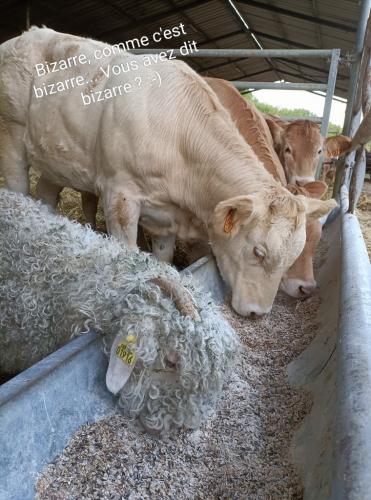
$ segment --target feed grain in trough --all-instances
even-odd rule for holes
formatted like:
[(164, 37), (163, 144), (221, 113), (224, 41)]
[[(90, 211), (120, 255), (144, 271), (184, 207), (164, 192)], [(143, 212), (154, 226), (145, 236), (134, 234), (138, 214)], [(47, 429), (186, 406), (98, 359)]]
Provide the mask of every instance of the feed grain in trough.
[(316, 332), (316, 315), (320, 301), (318, 296), (299, 303), (280, 293), (274, 305), (272, 314), (261, 321), (250, 321), (238, 316), (226, 304), (222, 309), (225, 316), (238, 333), (242, 341), (243, 351), (227, 384), (215, 416), (196, 432), (183, 432), (167, 441), (155, 439), (134, 429), (120, 416), (109, 417), (95, 424), (82, 427), (72, 439), (61, 457), (43, 471), (37, 486), (40, 500), (58, 495), (62, 498), (77, 498), (81, 496), (105, 498), (127, 497), (135, 499), (166, 498), (211, 498), (297, 499), (302, 497), (303, 487), (291, 459), (290, 450), (294, 432), (311, 408), (311, 398), (308, 392), (289, 386), (286, 367), (312, 340)]

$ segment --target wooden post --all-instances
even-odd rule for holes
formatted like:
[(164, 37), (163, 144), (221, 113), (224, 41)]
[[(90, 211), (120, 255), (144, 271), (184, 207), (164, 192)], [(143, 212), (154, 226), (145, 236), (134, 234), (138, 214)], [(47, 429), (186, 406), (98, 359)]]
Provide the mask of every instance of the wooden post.
[(371, 140), (371, 109), (364, 117), (361, 124), (352, 139), (352, 150), (357, 149), (360, 145), (364, 145)]

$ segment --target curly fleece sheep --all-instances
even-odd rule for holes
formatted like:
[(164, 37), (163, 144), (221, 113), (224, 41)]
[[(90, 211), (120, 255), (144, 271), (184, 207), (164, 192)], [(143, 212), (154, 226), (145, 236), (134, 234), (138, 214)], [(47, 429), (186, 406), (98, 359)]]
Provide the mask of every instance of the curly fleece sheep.
[(218, 313), (208, 297), (187, 278), (181, 278), (174, 269), (153, 259), (147, 254), (125, 250), (116, 240), (104, 237), (61, 216), (50, 213), (47, 207), (21, 195), (0, 189), (0, 372), (13, 373), (23, 370), (55, 350), (70, 338), (89, 328), (95, 329), (102, 334), (105, 353), (110, 359), (106, 382), (109, 389), (118, 394), (120, 407), (130, 418), (139, 417), (148, 429), (166, 431), (173, 427), (197, 427), (208, 415), (220, 393), (225, 376), (233, 363), (238, 344), (235, 334)]

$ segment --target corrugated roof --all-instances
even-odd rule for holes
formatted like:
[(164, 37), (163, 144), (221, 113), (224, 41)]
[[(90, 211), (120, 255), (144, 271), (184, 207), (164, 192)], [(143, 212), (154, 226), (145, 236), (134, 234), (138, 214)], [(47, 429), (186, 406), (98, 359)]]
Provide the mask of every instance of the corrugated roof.
[[(145, 34), (149, 35), (160, 27), (171, 27), (183, 22), (187, 28), (189, 39), (196, 40), (200, 48), (256, 48), (251, 35), (243, 30), (241, 23), (233, 13), (227, 1), (219, 0), (56, 0), (52, 2), (45, 0), (3, 0), (0, 5), (0, 42), (17, 35), (26, 29), (27, 6), (30, 5), (30, 24), (44, 25), (60, 31), (89, 36), (111, 43), (122, 41)], [(354, 0), (235, 0), (235, 4), (251, 29), (264, 48), (312, 48), (325, 49), (340, 48), (343, 56), (352, 51), (362, 2)], [(220, 59), (199, 58), (187, 60), (197, 71), (205, 75), (235, 80), (273, 81), (280, 77), (293, 82), (301, 81), (326, 82), (329, 62), (319, 59), (300, 59), (290, 60), (283, 58), (273, 61), (274, 69), (266, 59)], [(335, 94), (346, 97), (349, 74), (349, 67), (344, 64), (340, 66)], [(179, 47), (179, 39), (161, 45), (168, 47)]]

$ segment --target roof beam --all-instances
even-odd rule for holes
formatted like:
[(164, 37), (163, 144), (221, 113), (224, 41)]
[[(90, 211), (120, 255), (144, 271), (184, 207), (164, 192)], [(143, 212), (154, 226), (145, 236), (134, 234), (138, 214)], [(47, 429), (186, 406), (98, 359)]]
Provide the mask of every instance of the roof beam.
[(240, 3), (250, 6), (292, 17), (293, 17), (310, 22), (323, 25), (344, 31), (355, 33), (356, 31), (356, 27), (336, 22), (318, 17), (305, 14), (280, 7), (264, 3), (254, 0), (236, 0)]
[[(302, 79), (302, 75), (289, 71), (285, 69), (280, 68), (280, 72), (286, 75), (292, 76), (296, 78)], [(314, 83), (324, 83), (322, 82), (318, 82), (318, 81), (311, 78), (308, 78), (306, 79)], [(270, 67), (269, 70), (258, 72), (255, 74), (259, 74), (265, 72), (272, 71), (272, 69)], [(252, 75), (247, 75), (247, 77), (254, 76)], [(207, 69), (206, 69), (202, 72), (207, 71)], [(339, 90), (343, 90), (345, 89), (341, 89)]]
[(13, 11), (14, 8), (19, 6), (20, 5), (24, 4), (25, 6), (27, 5), (26, 0), (14, 0), (10, 2), (8, 2), (10, 3), (6, 6), (0, 9), (0, 13), (3, 15), (7, 14), (6, 13), (6, 12)]
[[(193, 24), (191, 19), (190, 18), (185, 12), (181, 12), (180, 14), (183, 19), (190, 25), (192, 25)], [(198, 30), (206, 40), (206, 41), (210, 41), (209, 37), (207, 35), (202, 29), (198, 28)], [(166, 0), (166, 1), (170, 7), (174, 8), (177, 6), (176, 5), (173, 0)], [(201, 70), (201, 65), (198, 63), (194, 61), (193, 63), (198, 72)]]
[[(287, 38), (287, 32), (284, 24), (281, 19), (280, 14), (277, 14), (276, 18), (276, 22), (278, 25), (281, 31), (281, 35), (285, 38)], [(296, 68), (298, 72), (302, 75), (303, 80), (305, 80), (305, 76), (304, 75), (301, 67), (297, 64), (296, 63)], [(275, 4), (269, 0), (267, 0), (267, 2), (270, 6), (274, 6)], [(294, 63), (297, 61), (293, 60), (293, 64)]]
[[(234, 4), (232, 0), (227, 0), (227, 6), (231, 12), (233, 16), (237, 19), (243, 31), (250, 36), (254, 44), (258, 49), (262, 50), (263, 46), (261, 45), (253, 31), (245, 19)], [(268, 64), (272, 69), (272, 70), (279, 80), (283, 77), (279, 73), (272, 59), (267, 57), (265, 59)]]
[[(257, 71), (253, 73), (248, 74), (244, 74), (239, 78), (242, 79), (249, 78), (266, 73), (271, 72), (272, 72), (272, 69), (270, 67), (264, 70)], [(202, 74), (208, 71), (205, 69), (201, 71)], [(209, 76), (207, 75), (202, 75), (205, 76)]]
[[(278, 58), (275, 60), (286, 62), (292, 64), (298, 65), (304, 68), (310, 69), (318, 72), (321, 73), (328, 75), (328, 70), (323, 69), (315, 66), (300, 62), (296, 61), (295, 62), (291, 59), (282, 58)], [(348, 76), (341, 74), (338, 73), (337, 78), (344, 79), (350, 78)]]
[[(233, 62), (241, 62), (246, 60), (246, 58), (240, 58), (233, 61), (231, 60), (226, 62), (217, 64), (201, 69), (200, 72), (202, 74), (225, 67), (226, 66), (233, 64)], [(270, 67), (269, 69), (262, 70), (245, 76), (247, 77), (250, 77), (265, 73), (272, 71)], [(302, 78), (301, 76), (291, 72), (290, 76), (294, 76)], [(317, 71), (323, 71), (327, 76), (328, 72), (327, 71), (316, 68)], [(280, 68), (280, 73), (285, 73), (286, 70)], [(338, 75), (345, 79), (349, 78), (345, 75)], [(309, 66), (302, 63), (296, 63), (305, 67)], [(345, 92), (345, 89), (337, 87), (338, 89)], [(291, 62), (293, 61), (283, 59), (286, 62)], [(281, 61), (280, 57), (277, 61)], [(246, 78), (244, 76), (241, 78)]]
[[(301, 73), (296, 73), (289, 71), (286, 69), (284, 69), (280, 68), (280, 72), (287, 75), (292, 76), (296, 78), (303, 79), (303, 75), (299, 74)], [(319, 81), (312, 78), (307, 77), (306, 80), (309, 80), (310, 82), (317, 83), (324, 83), (322, 82), (317, 82)]]
[[(127, 12), (127, 9), (125, 10), (110, 0), (102, 0), (102, 3), (109, 6), (110, 7), (116, 12), (117, 12), (122, 16), (125, 18), (127, 18), (132, 22), (137, 22), (137, 20), (131, 14)], [(97, 2), (95, 3), (99, 3), (101, 2)]]
[[(260, 38), (264, 38), (269, 40), (274, 41), (288, 45), (295, 46), (299, 48), (308, 49), (317, 49), (317, 47), (311, 46), (294, 41), (289, 40), (284, 38), (275, 36), (261, 31), (254, 30), (254, 34)], [(243, 34), (243, 30), (238, 30), (210, 39), (210, 42), (215, 42), (222, 41), (231, 37)], [(199, 47), (208, 43), (207, 41), (197, 43)]]
[[(281, 31), (281, 35), (285, 38), (287, 38), (287, 33), (285, 25), (282, 21), (281, 19), (281, 15), (277, 13), (276, 20), (277, 25), (278, 23), (279, 28)], [(305, 80), (305, 76), (302, 67), (298, 64), (297, 63), (295, 59), (293, 59), (292, 62), (296, 66), (296, 70), (300, 73), (303, 79), (304, 80)], [(268, 4), (274, 6), (275, 4), (276, 3), (269, 1), (271, 0), (267, 0)]]
[(89, 36), (89, 27), (84, 24), (84, 32), (81, 28), (81, 19), (77, 17), (71, 17), (67, 9), (61, 9), (46, 0), (37, 0), (37, 5), (42, 7), (42, 11), (34, 13), (36, 9), (36, 1), (31, 6), (31, 11), (30, 15), (32, 24), (33, 17), (41, 17), (42, 21), (38, 20), (37, 24), (44, 24), (53, 29), (64, 32), (67, 28), (69, 32), (73, 32), (81, 36)]
[[(318, 38), (319, 46), (322, 47), (323, 47), (323, 42), (322, 38), (321, 29), (320, 25), (317, 25), (316, 28)], [(319, 13), (317, 4), (316, 0), (311, 0), (313, 13), (315, 16), (319, 16)]]
[(129, 23), (121, 27), (106, 31), (97, 33), (96, 37), (113, 37), (117, 35), (121, 35), (126, 32), (133, 29), (154, 23), (161, 20), (161, 21), (170, 16), (175, 14), (182, 13), (185, 11), (196, 7), (209, 2), (211, 0), (196, 0), (184, 5), (164, 11), (154, 15), (145, 16), (135, 22)]
[[(280, 72), (287, 75), (302, 79), (302, 75), (298, 74), (288, 71), (285, 69), (280, 68)], [(306, 80), (308, 80), (314, 83), (322, 83), (315, 80), (311, 78), (307, 77), (306, 77)], [(347, 90), (337, 86), (337, 89), (343, 92), (347, 92)]]
[[(235, 62), (239, 62), (246, 61), (246, 58), (237, 58), (239, 59), (229, 60), (225, 62), (216, 64), (206, 67), (202, 68), (202, 72), (209, 71), (227, 66), (234, 63)], [(306, 68), (311, 69), (324, 74), (328, 75), (328, 71), (323, 69), (317, 68), (317, 67), (300, 62), (295, 62), (295, 64), (299, 65)], [(289, 63), (293, 63), (292, 59), (280, 58), (275, 59), (278, 61), (283, 61)], [(348, 76), (340, 74), (338, 74), (338, 78), (340, 76), (341, 79), (346, 79), (349, 77)], [(259, 72), (255, 74), (259, 74), (261, 72)]]
[[(242, 57), (244, 58), (239, 58), (231, 60), (231, 59), (223, 63), (219, 63), (211, 66), (205, 67), (204, 67), (202, 71), (206, 71), (220, 68), (238, 62), (246, 61), (246, 57)], [(268, 70), (271, 71), (271, 69)]]

